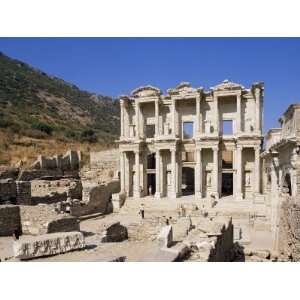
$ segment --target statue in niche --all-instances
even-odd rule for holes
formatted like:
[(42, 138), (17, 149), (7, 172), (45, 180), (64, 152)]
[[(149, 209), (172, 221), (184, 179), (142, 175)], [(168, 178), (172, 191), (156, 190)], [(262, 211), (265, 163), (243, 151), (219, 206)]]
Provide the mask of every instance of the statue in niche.
[(211, 174), (209, 171), (207, 174), (207, 186), (211, 186)]
[(249, 172), (246, 172), (246, 179), (245, 177), (246, 186), (251, 186), (251, 177)]
[(167, 185), (170, 186), (171, 186), (171, 172), (168, 171), (167, 174)]

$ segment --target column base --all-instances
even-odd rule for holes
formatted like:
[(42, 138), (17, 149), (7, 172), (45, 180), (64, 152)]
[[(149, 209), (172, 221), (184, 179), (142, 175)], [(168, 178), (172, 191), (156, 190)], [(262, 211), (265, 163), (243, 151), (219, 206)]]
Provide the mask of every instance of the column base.
[(236, 201), (242, 201), (243, 199), (243, 194), (241, 193), (238, 193), (234, 194), (234, 197)]
[(195, 198), (200, 200), (204, 197), (202, 197), (202, 192), (195, 192)]
[(136, 198), (141, 198), (141, 192), (139, 191), (135, 191), (133, 195), (135, 199)]
[(168, 197), (174, 199), (178, 198), (179, 194), (178, 196), (178, 193), (174, 192), (169, 192), (168, 195)]
[(162, 198), (162, 196), (161, 192), (156, 192), (154, 196), (157, 200), (158, 199)]

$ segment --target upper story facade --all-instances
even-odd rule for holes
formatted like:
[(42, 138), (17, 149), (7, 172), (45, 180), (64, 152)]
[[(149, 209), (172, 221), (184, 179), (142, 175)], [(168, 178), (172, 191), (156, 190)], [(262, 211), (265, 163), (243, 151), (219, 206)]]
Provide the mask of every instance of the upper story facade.
[(180, 83), (176, 88), (168, 90), (165, 96), (160, 89), (150, 86), (141, 87), (134, 90), (130, 96), (120, 96), (121, 120), (121, 127), (120, 142), (136, 142), (140, 141), (151, 142), (163, 140), (174, 140), (189, 141), (205, 139), (221, 139), (232, 138), (237, 139), (241, 137), (262, 137), (263, 109), (264, 86), (263, 83), (254, 83), (248, 90), (241, 85), (226, 80), (206, 91), (202, 88), (194, 88), (187, 82)]
[(300, 104), (291, 104), (281, 117), (279, 118), (279, 122), (281, 126), (280, 128), (271, 128), (267, 133), (265, 141), (266, 141), (265, 148), (267, 152), (273, 151), (277, 151), (281, 147), (292, 144), (295, 145), (300, 145)]

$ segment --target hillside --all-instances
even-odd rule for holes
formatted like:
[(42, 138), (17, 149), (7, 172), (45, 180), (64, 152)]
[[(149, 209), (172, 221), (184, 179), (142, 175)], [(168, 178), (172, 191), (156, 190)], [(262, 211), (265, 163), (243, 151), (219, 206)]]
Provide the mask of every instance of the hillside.
[[(109, 97), (94, 94), (81, 90), (76, 86), (56, 77), (52, 77), (41, 71), (34, 68), (23, 62), (12, 59), (0, 52), (0, 136), (1, 140), (0, 147), (0, 164), (10, 163), (15, 159), (11, 153), (18, 145), (25, 148), (29, 145), (39, 149), (40, 143), (44, 145), (43, 149), (47, 153), (47, 141), (51, 141), (51, 153), (54, 145), (61, 145), (61, 148), (66, 148), (70, 145), (78, 145), (89, 144), (92, 148), (113, 143), (118, 135), (119, 127), (119, 106), (118, 102)], [(21, 153), (18, 158), (22, 157)]]

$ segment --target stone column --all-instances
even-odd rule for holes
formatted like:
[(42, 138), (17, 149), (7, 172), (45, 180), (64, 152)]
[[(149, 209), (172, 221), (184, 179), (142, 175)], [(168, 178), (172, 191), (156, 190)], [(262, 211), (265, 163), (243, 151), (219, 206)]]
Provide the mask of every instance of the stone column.
[(135, 111), (136, 125), (135, 123), (136, 127), (136, 138), (140, 138), (140, 118), (139, 114), (140, 115), (139, 103), (136, 99), (135, 106)]
[(125, 154), (124, 152), (120, 152), (120, 179), (121, 191), (122, 193), (125, 192), (125, 156), (124, 158)]
[(195, 176), (195, 195), (196, 197), (201, 199), (202, 197), (202, 159), (202, 152), (201, 147), (200, 149), (196, 149), (196, 159)]
[(139, 151), (135, 151), (135, 175), (134, 192), (134, 197), (140, 198), (140, 155)]
[(172, 99), (172, 119), (173, 123), (172, 127), (173, 133), (174, 136), (178, 135), (178, 115), (176, 105), (176, 100), (174, 99)]
[(261, 99), (260, 90), (261, 89), (257, 88), (255, 90), (255, 116), (256, 124), (255, 128), (257, 132), (261, 132)]
[(219, 154), (218, 147), (214, 147), (213, 150), (213, 169), (214, 173), (213, 184), (213, 193), (216, 197), (217, 199), (219, 196), (219, 188), (218, 190), (219, 184)]
[(256, 194), (260, 194), (261, 175), (260, 154), (260, 147), (256, 147), (255, 150), (255, 174), (254, 172), (255, 178), (255, 184), (254, 191)]
[(160, 162), (161, 164), (160, 150), (157, 150), (156, 153), (156, 179), (155, 177), (156, 183), (156, 191), (155, 196), (156, 198), (160, 198), (161, 196), (161, 173)]
[(121, 137), (120, 137), (121, 139), (124, 138), (125, 134), (124, 133), (124, 100), (120, 100), (120, 105), (121, 121), (120, 119), (121, 127)]
[(158, 100), (155, 100), (155, 136), (158, 137), (160, 133), (159, 130), (159, 104)]
[(241, 133), (241, 94), (238, 94), (237, 97), (237, 110), (236, 127), (236, 133), (239, 134)]
[(200, 134), (200, 96), (197, 96), (196, 99), (196, 136)]
[(177, 153), (176, 170), (176, 188), (177, 196), (181, 196), (182, 192), (182, 154), (181, 150), (178, 150)]
[(215, 94), (214, 96), (214, 100), (215, 106), (214, 104), (215, 114), (215, 130), (214, 134), (219, 135), (220, 120), (219, 113), (218, 97)]
[(177, 175), (176, 168), (176, 149), (171, 149), (171, 176), (172, 174), (171, 178), (172, 186), (171, 197), (176, 198), (177, 194), (176, 187), (176, 179)]
[(242, 146), (237, 146), (236, 151), (236, 190), (236, 196), (237, 200), (242, 200), (243, 198), (242, 179), (243, 175), (242, 156), (242, 150), (243, 150)]

